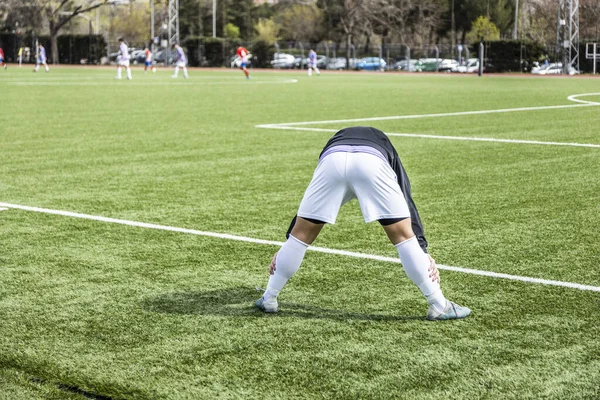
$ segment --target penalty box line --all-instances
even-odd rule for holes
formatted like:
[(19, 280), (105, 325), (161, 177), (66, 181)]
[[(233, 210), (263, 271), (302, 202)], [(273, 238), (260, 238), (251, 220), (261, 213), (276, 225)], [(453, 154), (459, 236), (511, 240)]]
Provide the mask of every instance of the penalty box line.
[[(579, 104), (573, 104), (549, 106), (523, 107), (499, 109), (441, 113), (375, 117), (313, 121), (292, 122), (284, 123), (262, 124), (255, 126), (256, 128), (301, 131), (328, 132), (336, 132), (340, 129), (329, 129), (305, 127), (311, 125), (334, 124), (377, 121), (450, 117), (493, 114), (515, 112), (520, 112), (544, 110), (563, 109), (600, 106), (599, 102), (578, 99), (579, 97), (600, 96), (600, 93), (586, 93), (568, 96), (568, 100)], [(490, 138), (462, 136), (455, 136), (409, 133), (399, 133), (385, 132), (389, 136), (448, 140), (490, 142), (516, 144), (542, 145), (595, 148), (600, 148), (600, 144), (592, 144), (569, 142), (558, 142), (512, 139)]]
[[(127, 220), (106, 217), (73, 212), (20, 205), (0, 202), (0, 207), (20, 210), (83, 219), (129, 226), (195, 235), (265, 245), (282, 246), (283, 242), (259, 239), (229, 234), (205, 231)], [(543, 279), (472, 269), (438, 264), (439, 269), (493, 278), (519, 281), (528, 283), (562, 287), (586, 291), (600, 292), (600, 287), (569, 282)], [(384, 262), (400, 264), (399, 258), (395, 258), (376, 255), (314, 246), (309, 246), (308, 250), (316, 252)]]

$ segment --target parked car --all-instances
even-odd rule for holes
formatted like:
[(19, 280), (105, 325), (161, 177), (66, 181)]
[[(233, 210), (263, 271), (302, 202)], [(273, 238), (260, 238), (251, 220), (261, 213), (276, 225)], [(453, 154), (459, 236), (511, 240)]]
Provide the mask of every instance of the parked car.
[(360, 60), (358, 64), (358, 69), (363, 70), (372, 70), (376, 71), (385, 69), (387, 65), (385, 61), (385, 60), (382, 59), (378, 57), (368, 57)]
[(393, 64), (390, 68), (390, 69), (400, 71), (421, 72), (422, 70), (422, 64), (419, 60), (411, 59), (410, 61), (405, 59), (406, 60), (401, 60)]
[(465, 64), (457, 66), (456, 68), (452, 70), (452, 72), (465, 73), (474, 73), (478, 72), (479, 66), (479, 59), (475, 58), (469, 58)]
[(440, 72), (453, 72), (451, 71), (459, 66), (459, 65), (458, 61), (451, 59), (444, 59), (438, 64), (437, 69)]
[(169, 63), (172, 64), (177, 60), (177, 52), (173, 50), (161, 50), (156, 53), (154, 57), (154, 61), (157, 63), (165, 63), (165, 62), (168, 56)]
[[(327, 63), (327, 69), (330, 70), (343, 70), (347, 69), (347, 65), (346, 58), (342, 57), (338, 57), (334, 58), (330, 58)], [(349, 60), (350, 65), (350, 69), (356, 69), (358, 64), (360, 61), (359, 59), (351, 58)]]
[(132, 64), (141, 64), (145, 63), (145, 50), (135, 50), (135, 51), (131, 53), (131, 60)]
[(442, 59), (436, 58), (422, 58), (418, 60), (421, 62), (421, 71), (426, 72), (437, 72), (439, 64), (442, 62)]
[[(237, 55), (232, 56), (230, 62), (230, 67), (233, 68), (240, 68), (241, 66), (242, 59), (236, 54)], [(252, 54), (248, 54), (247, 57), (247, 66), (250, 67), (252, 62), (251, 60), (252, 58)]]
[[(563, 63), (552, 63), (546, 64), (541, 66), (537, 68), (534, 67), (531, 72), (532, 74), (545, 75), (557, 75), (563, 73)], [(570, 66), (568, 70), (568, 75), (575, 75), (580, 73), (575, 67)]]
[(295, 58), (293, 55), (284, 53), (275, 53), (274, 58), (270, 63), (273, 68), (284, 69), (289, 69), (294, 68), (295, 64)]

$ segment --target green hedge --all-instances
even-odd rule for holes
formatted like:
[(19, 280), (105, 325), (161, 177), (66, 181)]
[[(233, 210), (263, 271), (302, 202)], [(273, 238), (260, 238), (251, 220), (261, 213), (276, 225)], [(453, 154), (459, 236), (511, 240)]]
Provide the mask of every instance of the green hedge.
[[(98, 64), (101, 58), (106, 55), (106, 44), (102, 35), (58, 35), (57, 42), (59, 53), (59, 62), (62, 64), (80, 64), (84, 58), (88, 64)], [(3, 49), (8, 62), (18, 62), (18, 49), (21, 47), (30, 47), (33, 54), (35, 54), (35, 38), (30, 35), (19, 35), (11, 33), (0, 34), (0, 45)], [(51, 41), (49, 36), (41, 36), (38, 39), (46, 49), (49, 63), (53, 62), (52, 58)]]
[(250, 44), (243, 43), (238, 39), (230, 39), (206, 37), (188, 37), (181, 43), (187, 52), (189, 65), (193, 66), (210, 67), (230, 67), (231, 58), (235, 55), (237, 48), (241, 45), (247, 47), (253, 56), (251, 62), (252, 67), (265, 68), (270, 67), (270, 62), (273, 58), (275, 51), (274, 46), (264, 42), (260, 41)]
[[(528, 72), (531, 66), (534, 61), (541, 61), (547, 52), (546, 47), (540, 43), (527, 41), (501, 40), (499, 41), (491, 41), (487, 43), (486, 68), (492, 72)], [(471, 53), (474, 57), (478, 57), (479, 47), (479, 43), (472, 44)]]

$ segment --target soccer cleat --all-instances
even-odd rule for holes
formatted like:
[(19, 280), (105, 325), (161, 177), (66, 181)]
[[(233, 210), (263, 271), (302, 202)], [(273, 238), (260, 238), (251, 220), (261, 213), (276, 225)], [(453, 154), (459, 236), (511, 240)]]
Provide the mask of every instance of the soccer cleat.
[(441, 312), (437, 311), (436, 307), (430, 306), (427, 315), (427, 319), (432, 321), (435, 320), (443, 320), (460, 319), (465, 318), (471, 314), (471, 310), (469, 308), (460, 306), (446, 299), (446, 305), (445, 309)]
[(256, 307), (260, 309), (262, 311), (266, 313), (276, 313), (278, 310), (278, 302), (276, 297), (272, 297), (267, 300), (264, 299), (264, 297), (260, 297), (255, 303)]

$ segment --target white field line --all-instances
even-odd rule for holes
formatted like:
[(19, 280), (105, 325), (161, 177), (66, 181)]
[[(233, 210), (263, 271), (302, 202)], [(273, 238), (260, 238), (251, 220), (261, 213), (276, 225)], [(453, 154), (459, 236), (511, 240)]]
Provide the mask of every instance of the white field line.
[[(340, 129), (309, 128), (300, 126), (309, 125), (346, 123), (353, 122), (384, 121), (393, 120), (450, 117), (469, 115), (479, 115), (501, 113), (574, 108), (581, 107), (600, 106), (600, 102), (579, 99), (579, 97), (600, 96), (600, 93), (584, 93), (569, 96), (567, 100), (579, 103), (575, 104), (548, 106), (527, 107), (487, 110), (468, 111), (445, 113), (424, 114), (393, 116), (330, 120), (312, 121), (266, 124), (256, 125), (255, 128), (303, 131), (328, 132), (336, 132)], [(447, 140), (490, 142), (518, 144), (545, 145), (596, 148), (600, 148), (600, 144), (593, 144), (566, 142), (552, 142), (529, 140), (490, 138), (458, 136), (406, 133), (398, 133), (386, 132), (387, 136), (408, 137)]]
[[(210, 237), (265, 245), (282, 246), (283, 242), (259, 239), (235, 235), (168, 226), (134, 221), (111, 218), (72, 212), (19, 205), (7, 203), (0, 203), (0, 207), (40, 213), (70, 217), (143, 228), (152, 229)], [(600, 287), (568, 282), (535, 278), (459, 267), (442, 265), (437, 264), (439, 269), (493, 278), (497, 278), (546, 285), (563, 287), (586, 291), (600, 292)], [(354, 252), (313, 246), (309, 246), (309, 250), (317, 252), (371, 260), (400, 264), (400, 260), (395, 258), (363, 253)]]
[[(457, 136), (436, 135), (426, 134), (404, 133), (399, 133), (385, 132), (387, 136), (406, 137), (422, 138), (448, 140), (473, 141), (507, 143), (520, 144), (545, 145), (560, 146), (582, 147), (595, 148), (600, 148), (600, 144), (591, 144), (567, 142), (549, 142), (528, 140), (510, 139), (486, 138), (479, 137)], [(309, 128), (305, 127), (299, 127), (280, 125), (257, 125), (256, 128), (277, 129), (283, 130), (304, 131), (327, 132), (335, 133), (340, 129)]]
[(1, 209), (0, 207), (0, 211), (5, 211), (9, 209), (7, 208), (2, 207)]
[(193, 86), (198, 85), (205, 86), (220, 85), (275, 84), (294, 84), (299, 81), (296, 79), (287, 79), (262, 81), (258, 80), (250, 80), (250, 81), (240, 78), (238, 82), (230, 81), (211, 81), (203, 82), (183, 81), (159, 82), (137, 81), (133, 80), (130, 82), (121, 82), (117, 80), (113, 81), (100, 81), (78, 82), (54, 81), (24, 81), (6, 82), (7, 85), (18, 86), (108, 86), (122, 86), (126, 85), (131, 86)]
[(480, 115), (500, 113), (518, 112), (544, 110), (576, 108), (583, 107), (600, 106), (600, 103), (590, 102), (586, 102), (583, 104), (575, 104), (548, 106), (511, 108), (499, 109), (469, 111), (442, 113), (424, 114), (376, 117), (361, 118), (330, 120), (312, 121), (292, 122), (286, 123), (264, 124), (259, 126), (265, 128), (272, 128), (278, 126), (301, 126), (306, 125), (329, 124), (356, 122), (383, 121), (392, 120), (451, 117), (470, 115)]

